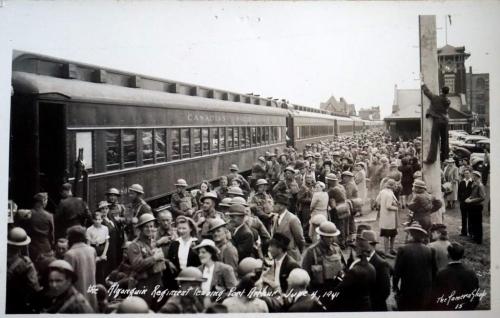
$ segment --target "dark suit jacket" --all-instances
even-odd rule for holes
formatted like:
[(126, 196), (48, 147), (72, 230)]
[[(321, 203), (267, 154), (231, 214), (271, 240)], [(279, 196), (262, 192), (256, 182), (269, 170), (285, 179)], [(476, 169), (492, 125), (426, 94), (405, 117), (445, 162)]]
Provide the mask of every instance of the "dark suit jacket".
[(471, 195), (473, 182), (472, 179), (470, 180), (467, 186), (465, 180), (460, 181), (458, 187), (458, 199), (461, 204), (465, 203), (464, 201)]
[(309, 294), (307, 294), (300, 297), (295, 301), (288, 306), (290, 307), (285, 308), (286, 313), (287, 312), (323, 312), (326, 310), (322, 303), (316, 298), (314, 298)]
[(375, 253), (370, 260), (370, 264), (372, 264), (375, 269), (376, 273), (376, 280), (374, 288), (371, 295), (372, 309), (374, 311), (387, 311), (387, 307), (386, 300), (390, 294), (390, 290), (391, 286), (390, 282), (391, 268), (389, 264), (376, 253)]
[[(455, 293), (454, 297), (459, 297), (462, 295), (469, 294), (479, 288), (478, 278), (475, 272), (461, 263), (453, 263), (449, 264), (438, 272), (436, 277), (433, 295), (431, 302), (434, 306), (431, 308), (434, 310), (453, 310), (457, 309), (464, 310), (471, 310), (475, 309), (479, 302), (479, 298), (477, 297), (469, 300), (468, 298), (456, 301), (447, 302), (446, 297), (449, 297), (454, 291)], [(463, 304), (460, 308), (456, 308), (459, 303)], [(439, 297), (443, 297), (443, 301), (438, 301)]]
[[(172, 241), (172, 242), (168, 250), (168, 254), (167, 258), (176, 266), (177, 271), (180, 271), (180, 266), (178, 254), (179, 248), (179, 242), (177, 241)], [(187, 265), (187, 267), (197, 267), (201, 265), (198, 255), (193, 249), (192, 246), (189, 251)]]
[(234, 234), (233, 232), (232, 243), (236, 248), (238, 252), (239, 261), (247, 257), (253, 257), (254, 236), (252, 232), (249, 227), (244, 223)]
[[(281, 291), (286, 292), (288, 288), (287, 279), (291, 271), (296, 268), (300, 268), (300, 265), (292, 258), (288, 255), (285, 255), (285, 256), (281, 265), (279, 275), (279, 281), (281, 289)], [(273, 266), (274, 268), (274, 263)]]
[[(236, 277), (232, 267), (221, 262), (217, 261), (214, 265), (214, 269), (210, 289), (215, 291), (215, 286), (223, 287), (227, 290), (231, 289), (232, 287), (236, 287), (237, 283)], [(204, 269), (204, 265), (200, 265), (199, 268), (202, 273)]]
[(372, 307), (371, 302), (371, 297), (376, 281), (376, 272), (374, 266), (365, 260), (357, 262), (351, 269), (349, 269), (346, 273), (341, 283), (337, 286), (336, 290), (340, 293), (336, 301), (335, 308), (341, 311), (371, 311)]
[(399, 299), (398, 305), (400, 310), (425, 310), (427, 305), (437, 267), (435, 261), (434, 254), (431, 248), (421, 243), (410, 242), (398, 249), (395, 265), (393, 279), (393, 288), (401, 282), (400, 293), (397, 295)]

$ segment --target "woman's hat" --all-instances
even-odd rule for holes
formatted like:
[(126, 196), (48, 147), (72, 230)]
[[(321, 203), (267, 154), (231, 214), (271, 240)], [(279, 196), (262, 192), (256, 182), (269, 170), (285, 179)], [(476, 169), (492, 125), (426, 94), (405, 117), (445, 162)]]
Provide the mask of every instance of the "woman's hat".
[(408, 226), (403, 229), (408, 232), (415, 231), (420, 232), (426, 235), (428, 234), (426, 230), (422, 228), (422, 227), (419, 222), (415, 221)]
[(100, 201), (98, 204), (98, 209), (101, 209), (105, 207), (109, 207), (110, 204), (106, 201)]
[(203, 247), (210, 251), (211, 253), (215, 254), (219, 254), (220, 252), (220, 251), (215, 244), (216, 243), (212, 240), (208, 239), (203, 239), (200, 244), (194, 247), (194, 249), (199, 249)]

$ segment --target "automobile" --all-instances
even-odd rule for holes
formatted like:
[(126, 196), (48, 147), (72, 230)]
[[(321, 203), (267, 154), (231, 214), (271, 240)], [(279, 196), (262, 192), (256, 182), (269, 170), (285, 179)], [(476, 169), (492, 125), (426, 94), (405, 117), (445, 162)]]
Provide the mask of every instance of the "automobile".
[(462, 130), (451, 130), (448, 132), (451, 138), (451, 136), (464, 135), (469, 135), (466, 131)]
[(483, 152), (483, 148), (479, 145), (479, 147), (477, 143), (482, 140), (488, 140), (489, 142), (489, 138), (483, 136), (473, 135), (474, 136), (469, 136), (464, 139), (462, 147), (466, 148), (471, 151), (474, 152)]

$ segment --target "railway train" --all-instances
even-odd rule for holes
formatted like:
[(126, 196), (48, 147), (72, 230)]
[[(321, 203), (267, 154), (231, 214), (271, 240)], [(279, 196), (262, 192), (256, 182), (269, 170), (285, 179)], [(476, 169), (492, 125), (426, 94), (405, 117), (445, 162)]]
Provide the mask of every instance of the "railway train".
[(109, 187), (115, 187), (125, 193), (131, 184), (138, 183), (144, 186), (145, 198), (153, 207), (165, 204), (175, 188), (175, 179), (182, 177), (191, 185), (197, 185), (202, 179), (213, 180), (228, 173), (230, 164), (237, 164), (241, 171), (249, 170), (260, 155), (281, 150), (290, 145), (300, 150), (307, 144), (336, 135), (351, 135), (365, 129), (383, 126), (382, 122), (365, 121), (355, 118), (334, 116), (323, 110), (291, 104), (275, 99), (243, 94), (180, 82), (156, 78), (30, 53), (15, 51), (13, 55), (10, 140), (9, 197), (21, 207), (30, 207), (33, 194), (43, 191), (52, 199), (48, 204), (55, 206), (62, 182), (73, 182), (76, 191), (87, 200), (91, 209), (101, 200)]

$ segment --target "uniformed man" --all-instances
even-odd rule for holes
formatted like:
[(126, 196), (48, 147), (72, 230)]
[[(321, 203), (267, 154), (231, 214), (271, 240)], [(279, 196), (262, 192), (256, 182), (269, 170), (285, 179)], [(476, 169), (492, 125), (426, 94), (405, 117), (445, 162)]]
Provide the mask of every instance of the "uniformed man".
[(52, 313), (72, 314), (79, 313), (94, 313), (93, 309), (87, 300), (72, 284), (78, 279), (73, 268), (69, 263), (63, 260), (56, 260), (49, 264), (49, 288), (48, 295), (51, 301), (47, 304), (47, 308), (43, 312)]
[(186, 189), (188, 185), (185, 179), (178, 179), (175, 185), (177, 190), (171, 197), (171, 209), (173, 213), (174, 219), (181, 215), (191, 217), (193, 213), (197, 210), (197, 204), (196, 200)]
[(39, 284), (37, 272), (34, 265), (28, 256), (22, 256), (22, 250), (27, 248), (31, 241), (30, 237), (26, 234), (25, 230), (19, 227), (13, 227), (8, 234), (7, 266), (6, 305), (6, 313), (11, 314), (34, 313), (34, 297), (41, 289)]
[(215, 209), (218, 199), (217, 194), (213, 192), (206, 192), (201, 198), (200, 200), (202, 203), (201, 209), (194, 214), (193, 219), (200, 231), (199, 233), (202, 238), (211, 238), (208, 232), (210, 227), (210, 223), (217, 218), (223, 219), (224, 215), (220, 212)]
[(247, 181), (242, 175), (238, 173), (239, 169), (237, 165), (236, 164), (232, 164), (229, 169), (230, 171), (229, 175), (227, 177), (229, 185), (233, 181), (231, 180), (235, 179), (239, 180), (242, 190), (247, 191), (248, 194), (251, 190), (251, 187)]
[(226, 176), (221, 176), (219, 179), (219, 186), (215, 188), (215, 191), (217, 194), (219, 201), (221, 201), (225, 198), (227, 197), (228, 187), (228, 180)]
[(482, 183), (482, 177), (481, 173), (477, 171), (473, 171), (473, 182), (471, 193), (469, 197), (464, 202), (468, 204), (469, 226), (469, 231), (472, 235), (473, 239), (476, 244), (482, 244), (483, 237), (482, 218), (483, 204), (486, 198), (486, 192), (483, 184)]
[(109, 215), (115, 219), (118, 219), (118, 217), (122, 217), (123, 219), (125, 212), (125, 207), (124, 205), (119, 203), (119, 198), (121, 194), (119, 190), (115, 188), (109, 188), (105, 194), (106, 195), (106, 199), (109, 204)]
[(152, 294), (153, 290), (157, 285), (161, 287), (162, 283), (161, 277), (163, 272), (166, 268), (165, 261), (165, 256), (162, 249), (157, 247), (155, 238), (156, 230), (155, 222), (156, 220), (152, 214), (147, 213), (140, 216), (136, 226), (140, 232), (138, 238), (131, 243), (127, 251), (132, 270), (136, 273), (135, 276), (137, 280), (136, 288), (147, 290), (146, 294), (141, 296), (153, 310), (158, 303)]
[(147, 213), (152, 214), (151, 208), (143, 199), (144, 192), (143, 187), (139, 184), (134, 184), (128, 188), (128, 194), (130, 201), (126, 208), (125, 212), (125, 216), (126, 230), (127, 240), (133, 240), (136, 236), (134, 229), (135, 224), (137, 223), (137, 219), (142, 215)]
[(290, 195), (290, 190), (292, 183), (296, 183), (294, 178), (295, 174), (295, 169), (291, 166), (289, 166), (284, 169), (284, 179), (279, 181), (273, 188), (272, 192), (273, 196), (280, 194)]
[(307, 241), (312, 241), (308, 234), (309, 224), (309, 220), (311, 216), (311, 203), (314, 190), (314, 185), (315, 183), (311, 175), (306, 175), (305, 179), (305, 183), (301, 186), (299, 191), (297, 194), (297, 215), (302, 224), (303, 230)]
[(248, 204), (253, 213), (260, 219), (265, 226), (268, 232), (271, 231), (272, 223), (272, 214), (273, 200), (271, 196), (267, 192), (268, 182), (264, 179), (259, 179), (256, 183), (256, 191), (254, 195), (248, 200)]
[(278, 161), (277, 159), (277, 155), (275, 153), (271, 153), (271, 163), (270, 163), (268, 171), (267, 176), (268, 181), (273, 185), (277, 183), (280, 179), (282, 173), (282, 169), (281, 165)]
[(62, 185), (61, 194), (62, 198), (56, 210), (54, 217), (56, 238), (66, 237), (66, 230), (72, 226), (77, 225), (88, 226), (91, 222), (91, 214), (86, 202), (81, 199), (83, 198), (74, 197), (72, 193), (72, 186), (68, 182)]

